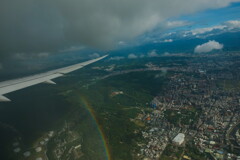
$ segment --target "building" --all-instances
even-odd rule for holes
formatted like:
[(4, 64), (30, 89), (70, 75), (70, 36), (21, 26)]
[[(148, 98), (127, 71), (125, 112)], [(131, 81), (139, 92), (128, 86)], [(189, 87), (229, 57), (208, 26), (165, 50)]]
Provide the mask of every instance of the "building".
[(186, 136), (182, 133), (180, 133), (173, 139), (173, 143), (177, 144), (178, 145), (182, 145), (184, 141), (185, 137)]

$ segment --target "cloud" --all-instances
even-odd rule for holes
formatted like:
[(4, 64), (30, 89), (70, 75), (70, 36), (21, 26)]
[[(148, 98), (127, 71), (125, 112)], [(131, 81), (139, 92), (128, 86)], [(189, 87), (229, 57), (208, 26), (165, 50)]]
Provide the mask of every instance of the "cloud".
[(204, 34), (205, 33), (210, 32), (214, 30), (222, 30), (227, 27), (223, 25), (218, 25), (216, 26), (208, 27), (204, 28), (200, 28), (196, 29), (190, 31), (191, 34), (192, 32), (192, 35)]
[(45, 58), (49, 56), (49, 53), (47, 52), (43, 52), (39, 53), (36, 55), (40, 58)]
[(82, 50), (86, 48), (83, 46), (73, 46), (63, 49), (61, 49), (60, 52), (72, 52)]
[(191, 24), (189, 22), (185, 21), (169, 21), (166, 23), (166, 27), (169, 28), (173, 28), (185, 26)]
[(170, 54), (169, 52), (166, 52), (162, 55), (167, 56), (171, 55)]
[(110, 60), (118, 60), (116, 61), (124, 59), (126, 58), (119, 56), (114, 56), (116, 57), (111, 57)]
[(173, 42), (173, 39), (167, 39), (163, 40), (154, 40), (153, 43), (169, 43)]
[(51, 53), (47, 52), (42, 52), (38, 53), (16, 53), (12, 54), (11, 58), (15, 59), (16, 60), (26, 60), (40, 58), (44, 58), (48, 57)]
[[(162, 22), (169, 18), (193, 13), (202, 10), (219, 8), (228, 6), (231, 2), (235, 2), (240, 0), (181, 0), (171, 0), (171, 2), (164, 0), (91, 0), (83, 0), (79, 1), (75, 0), (43, 0), (39, 1), (23, 0), (1, 0), (0, 3), (0, 52), (2, 56), (14, 53), (27, 53), (56, 52), (68, 48), (71, 50), (71, 46), (82, 46), (93, 47), (99, 49), (111, 49), (120, 41), (127, 41), (136, 37), (152, 29)], [(180, 25), (180, 22), (169, 22), (168, 26)]]
[(94, 53), (88, 56), (91, 58), (99, 58), (101, 56), (97, 53)]
[(128, 57), (130, 59), (135, 59), (139, 57), (134, 54), (129, 54)]
[(185, 37), (193, 35), (194, 36), (198, 37), (199, 35), (203, 35), (205, 34), (210, 35), (214, 35), (213, 31), (218, 31), (215, 33), (219, 33), (231, 31), (235, 29), (240, 29), (240, 21), (238, 20), (230, 20), (232, 21), (228, 21), (221, 23), (221, 24), (209, 27), (199, 28), (184, 32), (182, 36)]
[(225, 24), (229, 29), (233, 29), (240, 28), (240, 21), (238, 20), (233, 20), (229, 21), (226, 21)]
[(220, 44), (220, 43), (213, 40), (211, 41), (210, 41), (201, 45), (196, 46), (195, 50), (193, 51), (196, 53), (204, 53), (211, 52), (213, 50), (219, 50), (223, 48), (223, 44)]
[(123, 46), (126, 45), (126, 42), (122, 41), (119, 41), (118, 44), (119, 45), (121, 46), (122, 44)]
[(171, 39), (165, 39), (163, 42), (167, 43), (172, 42), (174, 41)]
[(151, 50), (153, 51), (148, 52), (148, 57), (158, 57), (159, 56), (156, 52), (156, 50)]

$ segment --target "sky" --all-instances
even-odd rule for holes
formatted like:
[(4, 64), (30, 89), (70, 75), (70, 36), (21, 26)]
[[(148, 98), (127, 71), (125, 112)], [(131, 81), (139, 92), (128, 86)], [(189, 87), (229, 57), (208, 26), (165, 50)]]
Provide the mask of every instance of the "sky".
[(193, 22), (199, 25), (199, 26), (203, 25), (202, 26), (206, 25), (207, 26), (212, 25), (216, 25), (226, 21), (233, 20), (240, 20), (240, 15), (239, 17), (240, 9), (240, 3), (233, 3), (227, 7), (222, 8), (218, 9), (208, 10), (193, 14), (194, 15), (183, 16), (179, 19)]
[(0, 22), (1, 20), (0, 30), (1, 34), (0, 39), (0, 62), (7, 57), (11, 57), (20, 58), (26, 56), (34, 56), (38, 58), (44, 57), (56, 53), (68, 52), (90, 48), (101, 51), (108, 51), (131, 45), (140, 45), (147, 42), (158, 43), (170, 43), (177, 39), (192, 36), (198, 37), (215, 32), (227, 32), (238, 31), (240, 27), (240, 0), (166, 0), (83, 0), (79, 1), (75, 0), (43, 0), (39, 1), (35, 0), (2, 0), (0, 3)]
[(145, 42), (173, 42), (173, 37), (176, 39), (181, 39), (186, 37), (186, 31), (189, 37), (189, 32), (192, 32), (193, 35), (198, 38), (201, 34), (205, 36), (212, 35), (213, 31), (217, 30), (222, 33), (232, 31), (240, 31), (240, 5), (239, 1), (234, 3), (230, 3), (228, 6), (215, 9), (208, 9), (197, 12), (196, 13), (179, 16), (172, 17), (162, 22), (152, 30), (140, 36), (140, 43)]

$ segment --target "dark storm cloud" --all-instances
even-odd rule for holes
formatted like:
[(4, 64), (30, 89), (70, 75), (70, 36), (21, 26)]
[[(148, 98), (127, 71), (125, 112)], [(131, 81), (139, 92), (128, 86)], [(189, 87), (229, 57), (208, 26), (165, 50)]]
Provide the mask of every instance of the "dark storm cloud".
[(30, 53), (51, 52), (60, 51), (73, 46), (80, 46), (84, 45), (102, 49), (112, 48), (119, 40), (126, 40), (131, 39), (151, 29), (164, 20), (169, 17), (192, 13), (203, 9), (223, 7), (236, 0), (170, 0), (172, 1), (164, 0), (1, 0), (0, 5), (0, 52), (1, 56), (17, 53)]

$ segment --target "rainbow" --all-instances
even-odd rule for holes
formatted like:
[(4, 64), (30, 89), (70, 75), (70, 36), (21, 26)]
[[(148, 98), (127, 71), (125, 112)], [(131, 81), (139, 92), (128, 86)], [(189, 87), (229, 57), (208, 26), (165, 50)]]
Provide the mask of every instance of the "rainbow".
[(86, 99), (87, 98), (85, 98), (82, 96), (80, 96), (80, 99), (82, 103), (89, 113), (90, 113), (91, 117), (95, 123), (97, 127), (97, 129), (99, 133), (102, 140), (106, 156), (106, 160), (112, 160), (111, 155), (110, 153), (108, 144), (106, 140), (107, 140), (102, 128), (101, 128), (99, 123), (96, 118), (94, 111), (91, 106)]

